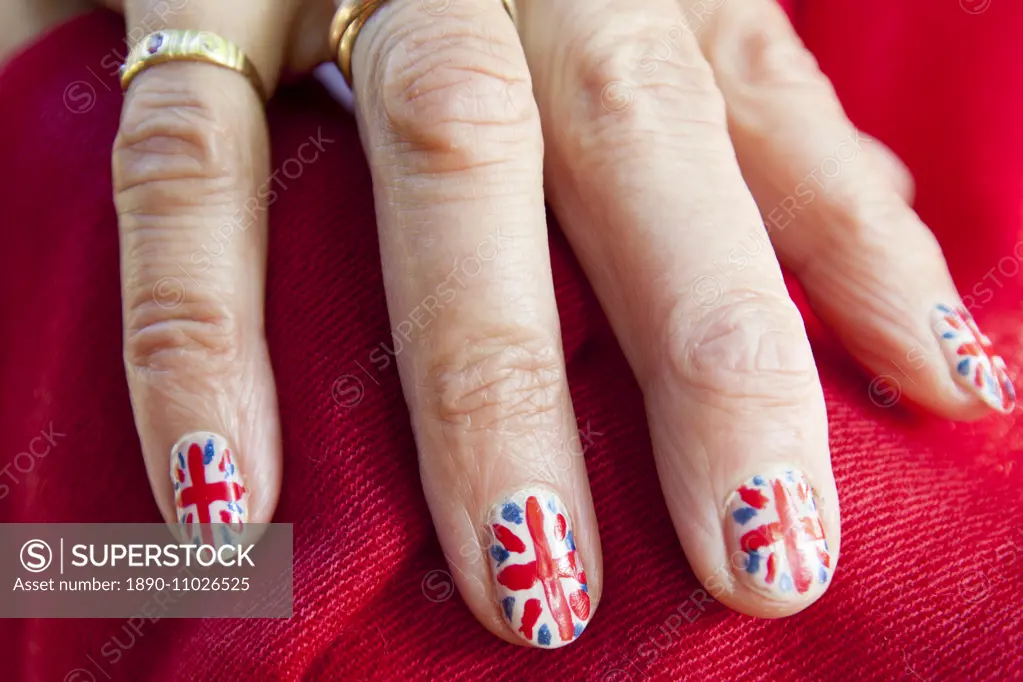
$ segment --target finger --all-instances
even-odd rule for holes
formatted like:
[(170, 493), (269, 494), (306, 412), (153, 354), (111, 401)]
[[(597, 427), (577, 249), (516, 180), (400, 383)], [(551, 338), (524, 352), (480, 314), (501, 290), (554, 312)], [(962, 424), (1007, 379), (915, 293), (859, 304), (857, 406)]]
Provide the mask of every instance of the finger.
[[(644, 70), (643, 52), (684, 20), (675, 0), (648, 0), (638, 6), (630, 0), (576, 0), (554, 3), (531, 0), (519, 3), (520, 27), (545, 128), (549, 193), (558, 216), (592, 282), (643, 389), (659, 473), (667, 505), (688, 560), (710, 594), (735, 609), (758, 616), (782, 616), (807, 606), (826, 589), (838, 555), (839, 525), (837, 497), (830, 465), (823, 397), (801, 318), (788, 296), (771, 247), (709, 301), (700, 286), (715, 284), (715, 266), (740, 237), (751, 235), (768, 244), (755, 204), (745, 187), (729, 141), (723, 103), (709, 67), (688, 31), (678, 30), (670, 57)], [(748, 499), (757, 503), (758, 518), (740, 510)]]
[[(244, 76), (225, 68), (202, 63), (171, 62), (143, 69), (127, 91), (112, 162), (120, 235), (125, 361), (134, 414), (153, 490), (164, 517), (190, 537), (199, 537), (198, 522), (244, 524), (269, 522), (278, 497), (281, 474), (280, 436), (274, 382), (263, 332), (263, 311), (266, 247), (266, 195), (269, 158), (263, 105)], [(190, 3), (174, 14), (166, 14), (167, 28), (211, 30), (242, 47), (271, 88), (280, 65), (284, 3), (231, 0), (218, 3)], [(150, 0), (131, 0), (125, 5), (128, 26), (152, 9)]]
[[(899, 385), (906, 396), (945, 417), (968, 420), (993, 411), (1010, 412), (1015, 396), (1003, 362), (992, 354), (989, 341), (976, 329), (955, 288), (936, 240), (900, 195), (898, 184), (880, 170), (875, 157), (846, 117), (830, 85), (795, 34), (785, 15), (773, 0), (722, 4), (709, 28), (702, 32), (704, 46), (726, 99), (733, 139), (747, 180), (763, 213), (779, 256), (798, 275), (816, 311), (829, 323), (856, 357), (873, 373)], [(751, 258), (737, 241), (733, 260), (725, 266), (733, 269)]]
[(566, 379), (546, 235), (541, 168), (541, 132), (525, 60), (513, 26), (498, 0), (456, 2), (440, 15), (419, 2), (387, 2), (364, 26), (353, 53), (354, 87), (361, 135), (372, 170), (393, 344), (417, 440), (423, 485), (442, 546), (465, 602), (485, 626), (508, 641), (544, 647), (562, 646), (578, 638), (598, 603), (601, 585), (599, 540), (583, 459), (572, 446), (579, 438)]

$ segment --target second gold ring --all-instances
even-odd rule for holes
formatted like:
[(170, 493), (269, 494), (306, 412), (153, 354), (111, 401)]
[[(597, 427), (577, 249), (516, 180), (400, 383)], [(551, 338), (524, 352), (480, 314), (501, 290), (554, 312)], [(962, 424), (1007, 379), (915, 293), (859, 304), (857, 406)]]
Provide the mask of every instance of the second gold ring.
[[(387, 2), (387, 0), (342, 0), (331, 23), (330, 32), (331, 49), (336, 58), (337, 63), (348, 85), (352, 87), (352, 55), (357, 36), (365, 22), (377, 9)], [(514, 23), (517, 19), (514, 0), (502, 0), (502, 3)]]

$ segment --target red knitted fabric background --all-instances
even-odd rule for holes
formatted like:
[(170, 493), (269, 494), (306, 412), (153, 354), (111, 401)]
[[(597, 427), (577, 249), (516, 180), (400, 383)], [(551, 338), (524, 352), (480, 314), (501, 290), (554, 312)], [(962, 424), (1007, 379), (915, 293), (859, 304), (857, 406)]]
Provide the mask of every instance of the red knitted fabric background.
[[(415, 448), (397, 374), (365, 362), (373, 347), (389, 339), (369, 180), (354, 121), (311, 80), (284, 88), (268, 109), (276, 168), (319, 128), (334, 142), (272, 206), (266, 328), (279, 389), (286, 477), (275, 521), (295, 523), (296, 610), (291, 621), (159, 621), (134, 634), (121, 620), (0, 621), (0, 679), (27, 682), (109, 680), (628, 680), (1023, 679), (1023, 430), (1011, 416), (965, 426), (937, 420), (900, 402), (886, 409), (873, 404), (866, 377), (818, 323), (808, 321), (829, 410), (833, 459), (843, 511), (843, 553), (830, 590), (813, 608), (783, 621), (757, 621), (712, 604), (701, 611), (689, 598), (699, 586), (679, 546), (659, 491), (639, 390), (562, 235), (552, 222), (550, 241), (573, 398), (580, 422), (594, 433), (586, 457), (603, 542), (606, 574), (604, 596), (585, 637), (565, 650), (541, 651), (509, 646), (486, 632), (444, 584), (445, 565), (419, 485)], [(121, 360), (117, 231), (111, 198), (109, 153), (122, 100), (113, 68), (124, 53), (121, 20), (99, 11), (65, 25), (16, 57), (0, 73), (0, 223), (6, 247), (0, 252), (0, 467), (6, 466), (41, 429), (67, 434), (26, 473), (11, 469), (0, 505), (0, 522), (159, 522), (139, 450)], [(1018, 378), (1023, 362), (1023, 307), (1020, 302), (1023, 223), (1023, 5), (1016, 0), (808, 0), (794, 18), (857, 123), (899, 153), (916, 175), (919, 211), (940, 237), (962, 292), (976, 296), (976, 314)], [(357, 375), (365, 388), (359, 404), (344, 408), (331, 394), (338, 377)]]

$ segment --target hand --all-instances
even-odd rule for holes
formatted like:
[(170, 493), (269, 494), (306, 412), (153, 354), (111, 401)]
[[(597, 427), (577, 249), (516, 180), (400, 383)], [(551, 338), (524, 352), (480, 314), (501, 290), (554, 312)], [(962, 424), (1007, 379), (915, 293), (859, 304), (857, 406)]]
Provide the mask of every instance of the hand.
[[(906, 203), (911, 183), (896, 159), (855, 130), (773, 0), (597, 0), (519, 0), (517, 33), (497, 0), (389, 1), (370, 18), (357, 40), (353, 60), (357, 115), (374, 182), (383, 269), (399, 369), (419, 448), (424, 491), (462, 597), (484, 625), (508, 641), (554, 647), (574, 640), (593, 614), (603, 588), (599, 539), (567, 383), (547, 247), (544, 190), (598, 295), (644, 393), (665, 499), (687, 558), (711, 595), (734, 609), (757, 616), (784, 616), (810, 605), (830, 584), (840, 550), (838, 500), (830, 464), (824, 401), (803, 324), (783, 285), (779, 260), (799, 277), (817, 311), (871, 372), (888, 375), (894, 362), (906, 373), (905, 396), (946, 417), (970, 419), (1010, 404), (999, 367), (965, 321), (936, 307), (959, 303), (940, 250)], [(265, 216), (230, 242), (173, 310), (154, 304), (153, 288), (244, 206), (268, 175), (265, 130), (258, 102), (241, 76), (206, 65), (172, 64), (146, 70), (130, 88), (114, 160), (125, 275), (126, 356), (137, 420), (156, 495), (170, 522), (177, 516), (166, 476), (171, 445), (190, 431), (216, 432), (235, 448), (248, 492), (248, 521), (269, 521), (281, 477), (277, 416), (261, 321)], [(330, 20), (309, 21), (299, 3), (227, 3), (171, 25), (213, 30), (243, 46), (271, 86), (285, 63), (308, 66), (295, 45), (316, 43)], [(994, 376), (988, 391), (972, 392), (947, 357)]]

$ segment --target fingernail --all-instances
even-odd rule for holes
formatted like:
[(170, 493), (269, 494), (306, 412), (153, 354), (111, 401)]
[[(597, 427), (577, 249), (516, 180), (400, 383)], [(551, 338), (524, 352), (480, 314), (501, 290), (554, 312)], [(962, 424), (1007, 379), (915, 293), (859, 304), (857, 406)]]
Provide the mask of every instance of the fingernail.
[(590, 603), (586, 578), (581, 559), (576, 550), (571, 519), (560, 496), (548, 490), (534, 488), (520, 491), (495, 506), (489, 519), (493, 537), (489, 552), (498, 604), (511, 627), (520, 637), (536, 646), (554, 648), (570, 643), (581, 635), (590, 617)]
[(955, 381), (966, 390), (997, 411), (1007, 414), (1013, 411), (1015, 404), (1015, 391), (1002, 358), (994, 354), (990, 340), (978, 328), (970, 313), (962, 306), (954, 308), (939, 303), (932, 315), (932, 324)]
[(801, 472), (785, 471), (768, 476), (754, 476), (738, 489), (726, 503), (726, 534), (729, 544), (729, 555), (736, 573), (748, 586), (777, 601), (805, 601), (808, 597), (820, 592), (831, 578), (832, 562), (813, 490)]
[[(174, 488), (178, 521), (183, 535), (188, 541), (217, 546), (231, 544), (248, 519), (247, 493), (234, 454), (228, 446), (227, 440), (219, 435), (207, 432), (196, 432), (184, 436), (172, 449), (171, 476)], [(223, 537), (213, 537), (216, 533)]]

